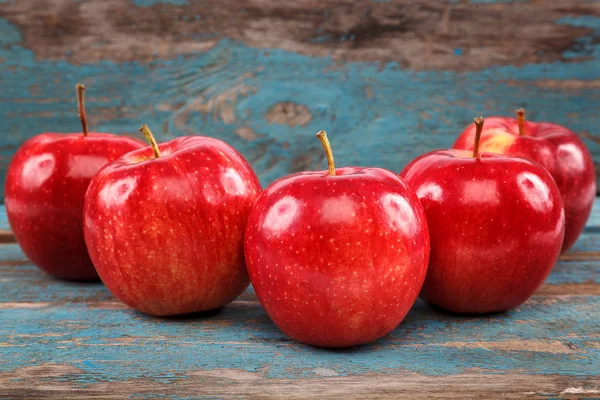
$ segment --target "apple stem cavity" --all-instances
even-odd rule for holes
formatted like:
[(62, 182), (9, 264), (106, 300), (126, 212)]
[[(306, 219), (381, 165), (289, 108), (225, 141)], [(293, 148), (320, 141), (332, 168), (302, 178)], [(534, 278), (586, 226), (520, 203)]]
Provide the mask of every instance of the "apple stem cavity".
[(476, 126), (476, 130), (474, 143), (473, 152), (473, 158), (478, 158), (479, 156), (479, 150), (480, 140), (483, 128), (484, 123), (484, 119), (481, 115), (480, 117), (474, 119), (473, 121)]
[(160, 153), (158, 145), (152, 133), (149, 128), (146, 124), (143, 124), (140, 128), (139, 130), (145, 137), (150, 144), (152, 148), (154, 154), (154, 158), (158, 158), (160, 157)]
[(334, 158), (331, 146), (326, 133), (324, 130), (320, 130), (316, 135), (319, 139), (325, 151), (328, 165), (329, 173), (330, 176), (335, 176), (336, 174)]
[(78, 108), (78, 113), (81, 123), (84, 137), (88, 137), (88, 128), (87, 119), (85, 111), (84, 98), (84, 94), (86, 89), (83, 84), (77, 83), (76, 88)]
[(519, 131), (519, 135), (524, 135), (525, 133), (525, 110), (523, 108), (516, 110), (518, 127)]

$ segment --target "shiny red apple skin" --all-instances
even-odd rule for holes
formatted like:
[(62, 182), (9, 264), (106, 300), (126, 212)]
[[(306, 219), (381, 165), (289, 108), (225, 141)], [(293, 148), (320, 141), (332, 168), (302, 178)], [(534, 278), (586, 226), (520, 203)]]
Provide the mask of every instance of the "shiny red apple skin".
[[(562, 248), (564, 254), (576, 241), (583, 230), (591, 212), (596, 192), (596, 176), (592, 157), (588, 149), (575, 133), (565, 127), (549, 123), (525, 121), (525, 134), (520, 136), (517, 120), (512, 118), (496, 117), (490, 117), (485, 119), (480, 145), (480, 151), (506, 154), (524, 157), (537, 162), (546, 168), (554, 178), (562, 195), (566, 221), (565, 238)], [(457, 149), (463, 149), (472, 150), (475, 130), (473, 126), (469, 126), (459, 137), (453, 147)]]
[(416, 193), (426, 213), (431, 239), (431, 252), (428, 273), (420, 296), (428, 302), (456, 313), (487, 313), (509, 310), (525, 302), (543, 282), (558, 259), (564, 236), (565, 219), (560, 193), (550, 174), (538, 164), (522, 158), (488, 153), (480, 154), (480, 158), (472, 158), (472, 152), (457, 150), (443, 150), (422, 155), (413, 161), (402, 171), (401, 176)]
[(175, 139), (159, 145), (161, 156), (155, 159), (150, 147), (129, 153), (102, 169), (91, 183), (86, 196), (85, 209), (85, 237), (92, 260), (103, 282), (114, 295), (132, 308), (156, 316), (170, 316), (219, 308), (234, 300), (249, 284), (243, 253), (243, 233), (251, 207), (261, 190), (260, 184), (251, 167), (237, 151), (220, 140), (198, 136), (189, 136)]
[(345, 347), (371, 342), (391, 331), (403, 320), (419, 293), (425, 276), (429, 254), (429, 236), (425, 216), (416, 196), (396, 174), (377, 168), (340, 168), (333, 177), (325, 171), (305, 172), (284, 177), (268, 187), (258, 199), (250, 214), (245, 237), (246, 260), (250, 278), (260, 302), (272, 320), (284, 333), (301, 342), (320, 347)]
[(62, 279), (84, 281), (98, 280), (98, 276), (89, 257), (83, 234), (83, 208), (85, 192), (92, 178), (99, 169), (127, 152), (145, 146), (142, 142), (128, 137), (102, 133), (91, 133), (85, 138), (82, 133), (65, 134), (55, 133), (44, 133), (31, 138), (20, 147), (12, 159), (8, 169), (5, 184), (5, 205), (10, 224), (16, 238), (26, 256), (37, 266), (48, 274)]

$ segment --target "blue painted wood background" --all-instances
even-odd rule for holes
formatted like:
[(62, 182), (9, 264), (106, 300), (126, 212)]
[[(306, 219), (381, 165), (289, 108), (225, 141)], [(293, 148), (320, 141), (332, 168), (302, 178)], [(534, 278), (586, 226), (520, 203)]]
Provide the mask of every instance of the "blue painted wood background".
[(593, 1), (532, 2), (528, 1), (402, 1), (340, 0), (331, 2), (260, 0), (250, 2), (243, 0), (113, 0), (97, 1), (55, 0), (42, 3), (24, 0), (0, 0), (0, 176), (2, 180), (11, 155), (24, 140), (43, 131), (79, 131), (73, 84), (78, 81), (86, 83), (89, 120), (94, 130), (135, 135), (140, 123), (147, 123), (161, 140), (187, 134), (201, 134), (223, 138), (246, 155), (265, 185), (284, 174), (299, 170), (324, 168), (324, 155), (314, 135), (320, 128), (330, 132), (338, 165), (377, 165), (399, 172), (409, 160), (428, 150), (450, 146), (462, 128), (478, 115), (510, 114), (518, 107), (527, 107), (529, 118), (564, 124), (582, 136), (600, 163), (600, 3)]
[[(0, 398), (118, 398), (122, 397), (161, 398), (332, 398), (347, 399), (416, 397), (497, 398), (501, 396), (513, 398), (600, 398), (600, 252), (600, 199), (583, 235), (570, 252), (562, 257), (545, 283), (528, 302), (509, 312), (477, 317), (448, 315), (434, 310), (419, 299), (399, 328), (374, 343), (344, 350), (326, 350), (303, 345), (288, 338), (269, 320), (251, 288), (219, 313), (196, 314), (180, 318), (153, 318), (129, 309), (117, 300), (100, 284), (79, 284), (55, 280), (45, 275), (27, 261), (17, 244), (0, 244)], [(0, 229), (6, 229), (4, 207), (0, 206)]]

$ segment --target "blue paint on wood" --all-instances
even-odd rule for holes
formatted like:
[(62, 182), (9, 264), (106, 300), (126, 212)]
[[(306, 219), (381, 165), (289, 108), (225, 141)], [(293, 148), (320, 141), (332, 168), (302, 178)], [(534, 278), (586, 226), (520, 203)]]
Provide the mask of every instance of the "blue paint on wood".
[(600, 270), (598, 261), (581, 262), (563, 261), (559, 261), (554, 267), (551, 273), (544, 283), (554, 285), (559, 285), (567, 283), (585, 283), (587, 282), (600, 284)]
[(569, 253), (578, 252), (589, 251), (589, 249), (594, 249), (594, 251), (600, 251), (600, 228), (589, 226), (584, 232), (573, 246), (569, 252)]
[(573, 26), (590, 28), (599, 31), (600, 29), (600, 18), (592, 15), (588, 15), (586, 16), (576, 16), (578, 17), (571, 16), (567, 16), (560, 18), (557, 22), (561, 24), (571, 25)]
[[(236, 301), (215, 315), (156, 319), (130, 310), (114, 299), (103, 285), (69, 283), (49, 278), (27, 262), (16, 244), (0, 246), (0, 375), (26, 367), (48, 364), (75, 367), (79, 372), (53, 378), (47, 382), (59, 383), (63, 380), (83, 387), (100, 382), (123, 382), (137, 378), (164, 384), (174, 383), (199, 370), (231, 369), (263, 374), (266, 378), (303, 378), (320, 377), (319, 369), (341, 376), (413, 372), (422, 375), (443, 376), (480, 371), (510, 374), (549, 374), (567, 379), (596, 376), (600, 370), (600, 337), (595, 336), (599, 329), (600, 296), (592, 294), (567, 295), (553, 294), (551, 289), (576, 285), (600, 286), (600, 262), (558, 262), (541, 291), (525, 304), (510, 312), (479, 317), (446, 315), (435, 311), (419, 300), (399, 328), (375, 343), (350, 349), (333, 351), (304, 346), (284, 336), (270, 321), (250, 288)], [(597, 252), (600, 233), (586, 233), (576, 245), (579, 252)], [(600, 226), (596, 206), (588, 228)]]
[(565, 52), (564, 56), (571, 59), (581, 57), (586, 55), (589, 57), (593, 57), (597, 59), (600, 57), (600, 48), (598, 45), (600, 38), (600, 18), (593, 16), (580, 16), (576, 17), (570, 16), (565, 16), (557, 21), (558, 23), (568, 25), (593, 29), (595, 33), (591, 36), (582, 37), (577, 40), (577, 49), (575, 50)]
[[(526, 106), (531, 120), (547, 120), (566, 125), (575, 131), (597, 134), (599, 91), (592, 88), (568, 86), (569, 81), (600, 80), (600, 43), (589, 36), (583, 50), (566, 51), (564, 57), (577, 57), (577, 62), (495, 67), (468, 73), (404, 70), (396, 63), (381, 65), (359, 62), (341, 64), (327, 57), (311, 57), (276, 49), (255, 49), (225, 38), (209, 51), (145, 64), (105, 62), (77, 65), (62, 61), (38, 60), (30, 50), (20, 47), (20, 32), (0, 18), (0, 36), (4, 45), (0, 47), (0, 118), (3, 122), (3, 134), (0, 138), (0, 170), (5, 170), (11, 155), (25, 139), (44, 131), (79, 131), (73, 85), (77, 80), (88, 84), (88, 117), (94, 130), (134, 134), (141, 123), (148, 123), (161, 141), (185, 134), (202, 134), (218, 137), (230, 143), (249, 159), (264, 185), (288, 173), (303, 169), (324, 169), (324, 156), (314, 135), (319, 129), (328, 129), (339, 165), (376, 165), (398, 172), (413, 158), (432, 149), (448, 147), (475, 115), (510, 115), (516, 107)], [(272, 114), (276, 105), (290, 102), (301, 105), (308, 118), (286, 121), (284, 117)], [(564, 17), (560, 23), (588, 27), (599, 33), (598, 17)], [(600, 154), (600, 146), (596, 141), (585, 139), (594, 154)], [(154, 0), (137, 0), (136, 5), (153, 5)], [(331, 40), (317, 34), (314, 40)]]
[[(489, 371), (571, 375), (588, 375), (600, 369), (599, 339), (587, 336), (597, 328), (596, 318), (600, 300), (596, 297), (536, 299), (509, 313), (480, 318), (466, 317), (449, 317), (434, 311), (419, 300), (399, 329), (373, 344), (340, 351), (317, 349), (291, 341), (278, 331), (257, 304), (251, 307), (236, 302), (216, 316), (181, 319), (155, 319), (124, 309), (89, 309), (76, 304), (60, 303), (38, 308), (4, 310), (0, 316), (0, 338), (4, 362), (0, 367), (0, 371), (10, 371), (26, 365), (38, 365), (46, 363), (71, 364), (84, 371), (82, 381), (117, 381), (143, 377), (157, 380), (166, 374), (185, 375), (189, 370), (238, 369), (254, 372), (263, 371), (268, 378), (297, 378), (312, 376), (315, 368), (328, 368), (341, 375), (406, 371), (430, 375), (460, 374), (471, 368), (481, 368)], [(505, 343), (505, 348), (497, 348), (493, 353), (486, 347), (488, 342)], [(532, 351), (514, 346), (516, 340), (532, 344)], [(533, 350), (534, 345), (545, 346), (546, 350)], [(164, 371), (165, 364), (173, 369)]]
[(4, 205), (0, 205), (0, 230), (10, 230), (10, 226), (8, 220), (8, 216), (7, 218), (5, 207)]
[[(0, 250), (0, 260), (9, 261), (8, 265), (0, 265), (0, 275), (2, 279), (0, 286), (0, 302), (29, 302), (33, 301), (50, 302), (66, 302), (113, 301), (114, 299), (105, 287), (99, 283), (93, 283), (85, 284), (61, 281), (50, 277), (41, 272), (27, 261), (17, 245), (1, 245)], [(547, 278), (546, 284), (555, 285), (592, 283), (600, 285), (600, 270), (596, 261), (560, 261), (554, 268), (551, 275)]]
[[(435, 311), (419, 300), (401, 325), (389, 335), (375, 343), (351, 349), (334, 351), (312, 348), (287, 339), (270, 321), (260, 306), (251, 287), (235, 302), (216, 315), (165, 319), (151, 318), (124, 307), (100, 284), (77, 284), (51, 279), (25, 261), (19, 265), (24, 256), (16, 244), (0, 246), (0, 343), (0, 373), (13, 371), (24, 366), (48, 364), (71, 365), (81, 370), (80, 374), (68, 376), (69, 381), (87, 384), (103, 381), (116, 382), (137, 378), (166, 383), (173, 382), (196, 370), (232, 369), (263, 373), (267, 378), (303, 378), (316, 376), (316, 368), (325, 368), (340, 376), (381, 373), (413, 372), (428, 375), (460, 374), (477, 369), (498, 373), (551, 374), (579, 377), (597, 373), (600, 369), (600, 338), (590, 334), (598, 330), (600, 295), (566, 296), (549, 292), (548, 288), (581, 284), (600, 285), (600, 264), (596, 261), (591, 262), (562, 261), (557, 264), (541, 291), (525, 304), (510, 312), (480, 317), (446, 315)], [(600, 234), (586, 233), (577, 246), (580, 252), (596, 252)]]
[[(387, 370), (403, 370), (432, 375), (462, 373), (467, 367), (509, 372), (515, 370), (547, 374), (584, 375), (600, 369), (600, 353), (579, 337), (588, 334), (594, 326), (589, 309), (600, 306), (595, 299), (575, 299), (569, 302), (558, 301), (550, 305), (532, 303), (509, 314), (486, 319), (449, 318), (436, 313), (419, 301), (400, 328), (375, 344), (348, 350), (335, 352), (307, 347), (288, 340), (277, 330), (258, 307), (249, 309), (230, 306), (217, 317), (179, 321), (161, 321), (147, 318), (128, 310), (90, 310), (68, 306), (22, 310), (7, 310), (2, 317), (2, 341), (11, 345), (2, 350), (9, 361), (0, 367), (5, 372), (25, 364), (71, 363), (75, 360), (97, 360), (96, 364), (102, 364), (102, 376), (90, 376), (90, 380), (119, 380), (147, 376), (155, 378), (164, 373), (162, 366), (171, 364), (177, 373), (200, 369), (235, 368), (250, 371), (266, 370), (267, 377), (309, 377), (316, 367), (331, 369), (342, 375), (383, 372)], [(463, 343), (476, 343), (489, 340), (497, 341), (530, 340), (536, 343), (545, 342), (572, 343), (579, 351), (559, 353), (548, 351), (497, 351), (492, 359), (486, 348), (464, 348)], [(82, 361), (73, 363), (88, 373), (101, 372)], [(64, 329), (69, 320), (74, 327)], [(120, 341), (124, 346), (109, 346)]]
[[(596, 233), (600, 233), (600, 198), (596, 198), (592, 210), (585, 227), (583, 232)], [(600, 246), (596, 246), (596, 247), (600, 249)]]
[(4, 19), (0, 18), (0, 32), (2, 33), (0, 36), (0, 46), (18, 42), (22, 40), (20, 32), (17, 28)]

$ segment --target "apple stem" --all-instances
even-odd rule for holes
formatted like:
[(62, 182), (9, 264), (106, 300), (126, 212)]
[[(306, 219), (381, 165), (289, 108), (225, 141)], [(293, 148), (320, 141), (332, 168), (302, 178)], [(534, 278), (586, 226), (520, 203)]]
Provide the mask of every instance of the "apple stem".
[(525, 111), (523, 108), (516, 110), (518, 126), (519, 131), (519, 135), (524, 135), (525, 133)]
[(160, 153), (158, 145), (152, 133), (149, 128), (146, 124), (143, 124), (139, 130), (145, 137), (151, 145), (154, 155), (155, 159), (160, 157)]
[(335, 176), (336, 174), (334, 158), (331, 146), (326, 133), (323, 129), (316, 134), (319, 139), (325, 151), (327, 159), (329, 172), (329, 176)]
[(88, 128), (84, 102), (84, 94), (86, 89), (83, 84), (77, 83), (76, 88), (78, 108), (78, 113), (81, 123), (84, 137), (88, 137)]
[(476, 130), (474, 143), (473, 152), (473, 158), (478, 158), (479, 156), (479, 150), (480, 140), (483, 128), (484, 123), (484, 119), (480, 115), (480, 117), (474, 119), (473, 121), (476, 126)]

